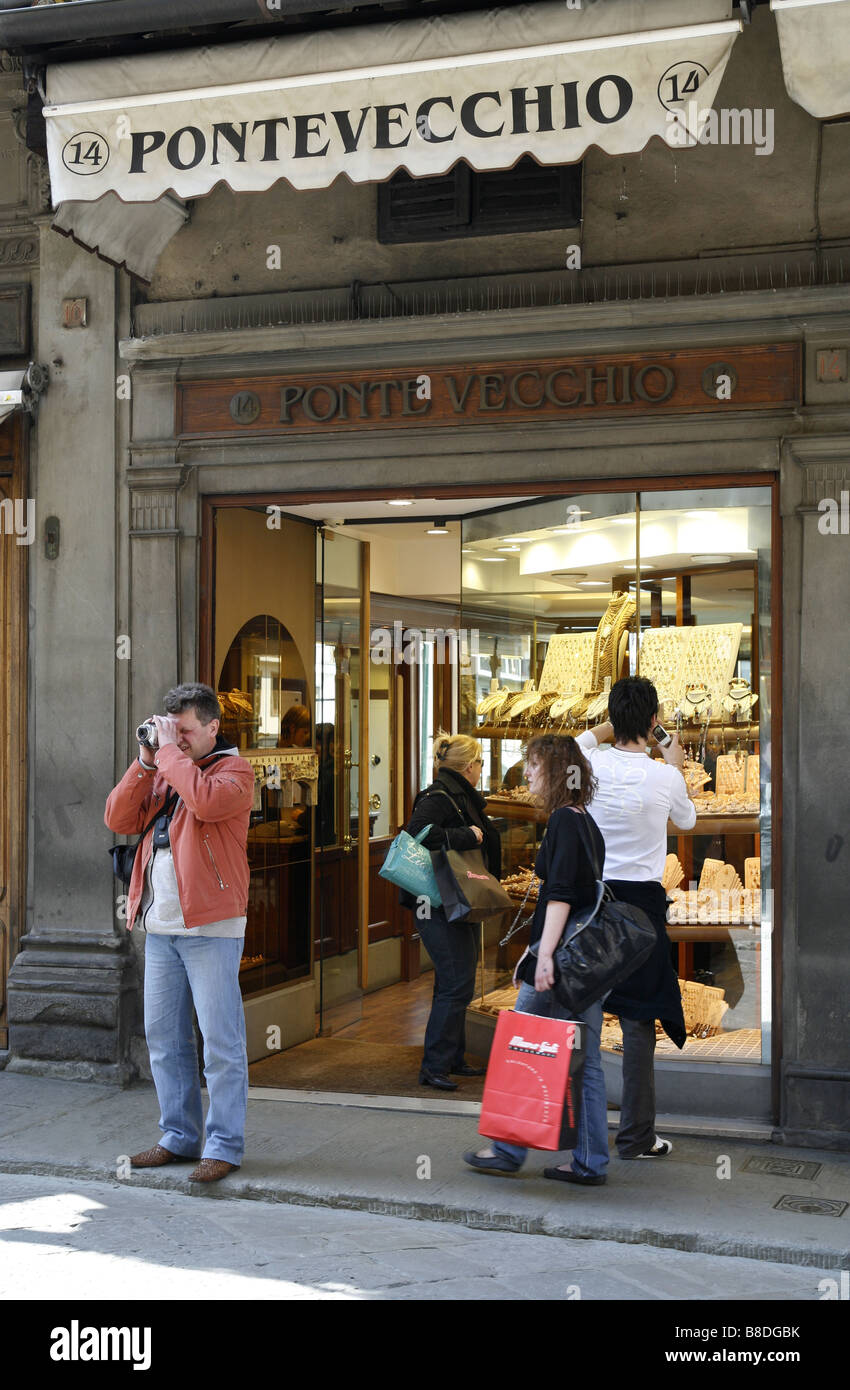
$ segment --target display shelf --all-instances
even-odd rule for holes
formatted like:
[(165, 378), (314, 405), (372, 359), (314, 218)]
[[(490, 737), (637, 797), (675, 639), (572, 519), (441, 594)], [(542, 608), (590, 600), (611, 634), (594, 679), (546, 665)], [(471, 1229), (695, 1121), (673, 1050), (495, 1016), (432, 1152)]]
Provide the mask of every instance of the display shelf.
[(667, 833), (669, 837), (692, 837), (698, 835), (712, 836), (721, 835), (758, 835), (760, 831), (758, 815), (725, 816), (724, 817), (698, 816), (694, 827), (684, 830), (674, 825), (672, 821), (668, 821)]
[[(480, 739), (506, 739), (523, 740), (539, 734), (550, 733), (559, 733), (568, 734), (574, 737), (594, 727), (583, 722), (563, 728), (556, 721), (554, 727), (550, 728), (545, 725), (534, 726), (526, 724), (508, 725), (498, 725), (486, 724), (476, 727), (472, 732), (473, 737)], [(737, 740), (739, 731), (726, 720), (714, 716), (708, 723), (708, 730), (725, 730), (727, 742), (731, 743)], [(703, 724), (684, 724), (680, 737), (689, 742), (696, 741)], [(759, 743), (759, 726), (754, 723), (748, 731), (745, 724), (739, 728), (747, 743)]]
[(544, 808), (516, 801), (503, 801), (493, 797), (486, 797), (486, 811), (491, 817), (539, 823), (545, 823), (548, 817)]
[(691, 925), (676, 923), (667, 923), (667, 934), (672, 943), (700, 942), (725, 942), (733, 932), (739, 936), (743, 933), (756, 936), (761, 923), (746, 924), (702, 923)]
[[(672, 821), (668, 821), (667, 830), (668, 837), (682, 837), (728, 835), (756, 835), (760, 833), (759, 817), (755, 815), (713, 817), (707, 816), (698, 817), (694, 827), (684, 830), (674, 825)], [(486, 797), (486, 812), (494, 818), (544, 823), (548, 818), (544, 808), (516, 801), (503, 801), (496, 797)]]

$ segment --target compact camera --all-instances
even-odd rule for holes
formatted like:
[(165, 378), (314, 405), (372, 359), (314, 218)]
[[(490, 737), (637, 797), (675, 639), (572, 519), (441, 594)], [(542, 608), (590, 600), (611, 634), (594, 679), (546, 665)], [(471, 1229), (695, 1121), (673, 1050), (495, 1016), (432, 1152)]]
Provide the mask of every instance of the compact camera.
[(150, 720), (139, 725), (136, 730), (136, 737), (138, 742), (153, 750), (158, 749), (158, 738), (156, 725)]

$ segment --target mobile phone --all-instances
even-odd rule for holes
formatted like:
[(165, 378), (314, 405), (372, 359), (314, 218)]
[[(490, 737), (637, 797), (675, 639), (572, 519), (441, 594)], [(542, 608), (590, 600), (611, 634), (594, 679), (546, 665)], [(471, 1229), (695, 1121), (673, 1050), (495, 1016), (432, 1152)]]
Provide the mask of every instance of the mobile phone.
[(672, 737), (664, 728), (660, 723), (656, 723), (652, 728), (651, 733), (657, 744), (662, 747), (668, 746), (672, 741)]

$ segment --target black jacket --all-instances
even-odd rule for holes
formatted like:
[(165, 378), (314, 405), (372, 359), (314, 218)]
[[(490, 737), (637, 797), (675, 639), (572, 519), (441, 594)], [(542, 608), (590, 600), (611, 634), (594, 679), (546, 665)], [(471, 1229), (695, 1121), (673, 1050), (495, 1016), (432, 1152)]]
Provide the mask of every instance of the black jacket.
[(604, 1001), (604, 1011), (629, 1019), (646, 1021), (658, 1019), (669, 1037), (679, 1048), (683, 1047), (687, 1036), (677, 975), (671, 961), (670, 941), (666, 928), (667, 899), (664, 888), (657, 881), (637, 881), (608, 880), (616, 898), (640, 908), (647, 913), (656, 931), (656, 947), (641, 967), (623, 981)]
[[(460, 774), (446, 768), (441, 768), (434, 782), (417, 795), (410, 819), (406, 827), (407, 833), (415, 837), (429, 822), (434, 827), (422, 843), (429, 849), (449, 848), (462, 850), (478, 848), (478, 842), (470, 827), (476, 826), (482, 830), (484, 837), (480, 846), (486, 867), (499, 878), (501, 872), (501, 839), (485, 810), (485, 797)], [(416, 898), (401, 889), (400, 900), (405, 907), (416, 907)]]

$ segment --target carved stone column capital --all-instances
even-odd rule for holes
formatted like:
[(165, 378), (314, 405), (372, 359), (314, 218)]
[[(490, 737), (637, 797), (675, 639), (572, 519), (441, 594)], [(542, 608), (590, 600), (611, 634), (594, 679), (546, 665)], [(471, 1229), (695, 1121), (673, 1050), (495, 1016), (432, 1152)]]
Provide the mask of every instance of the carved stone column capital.
[(802, 501), (796, 509), (798, 513), (817, 511), (819, 503), (825, 499), (838, 499), (842, 491), (850, 489), (850, 435), (832, 436), (818, 435), (785, 440), (785, 448), (789, 457), (802, 470)]
[(178, 516), (178, 496), (188, 477), (187, 466), (175, 464), (128, 469), (127, 480), (130, 491), (131, 515), (130, 535), (134, 537), (148, 537), (181, 534)]

